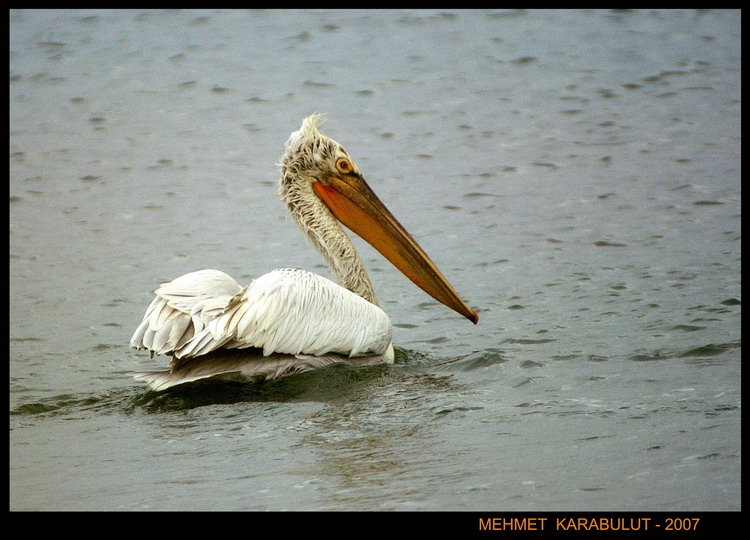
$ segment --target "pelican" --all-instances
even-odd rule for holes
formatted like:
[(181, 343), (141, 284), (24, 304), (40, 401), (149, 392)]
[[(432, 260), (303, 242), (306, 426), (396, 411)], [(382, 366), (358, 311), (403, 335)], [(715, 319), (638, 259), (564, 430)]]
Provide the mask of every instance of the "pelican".
[(376, 196), (343, 146), (318, 131), (321, 115), (314, 114), (304, 119), (300, 128), (289, 136), (281, 163), (279, 195), (294, 221), (326, 260), (336, 281), (300, 269), (282, 268), (264, 274), (243, 287), (222, 271), (211, 269), (192, 272), (160, 286), (129, 344), (134, 348), (171, 356), (169, 371), (137, 372), (133, 376), (157, 391), (204, 379), (246, 382), (269, 380), (342, 362), (357, 366), (394, 362), (391, 320), (380, 307), (362, 260), (340, 223), (367, 241), (407, 277), (430, 296), (477, 324), (479, 315), (464, 302), (419, 245)]

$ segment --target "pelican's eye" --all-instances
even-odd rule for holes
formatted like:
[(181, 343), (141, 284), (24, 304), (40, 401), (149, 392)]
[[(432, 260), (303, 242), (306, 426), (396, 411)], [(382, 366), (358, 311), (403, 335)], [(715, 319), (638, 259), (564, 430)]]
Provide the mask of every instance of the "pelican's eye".
[(348, 174), (353, 172), (353, 165), (348, 159), (344, 158), (338, 158), (336, 161), (336, 166), (339, 172), (343, 174)]

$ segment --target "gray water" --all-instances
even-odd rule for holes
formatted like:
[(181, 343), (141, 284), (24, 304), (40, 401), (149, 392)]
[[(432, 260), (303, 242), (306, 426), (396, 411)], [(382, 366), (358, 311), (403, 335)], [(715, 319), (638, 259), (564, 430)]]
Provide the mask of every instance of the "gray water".
[[(591, 510), (740, 510), (741, 386), (740, 12), (736, 11), (117, 11), (11, 11), (10, 18), (10, 506), (11, 510), (468, 510), (488, 511)], [(481, 319), (476, 327), (428, 297), (357, 238), (382, 304), (393, 320), (396, 365), (359, 369), (335, 367), (264, 385), (219, 385), (164, 394), (151, 393), (130, 378), (131, 371), (164, 368), (168, 361), (127, 347), (157, 285), (198, 268), (219, 268), (243, 283), (278, 266), (302, 267), (330, 276), (324, 263), (286, 216), (274, 193), (284, 142), (306, 114), (326, 112), (325, 133), (344, 144), (377, 194), (421, 244)]]

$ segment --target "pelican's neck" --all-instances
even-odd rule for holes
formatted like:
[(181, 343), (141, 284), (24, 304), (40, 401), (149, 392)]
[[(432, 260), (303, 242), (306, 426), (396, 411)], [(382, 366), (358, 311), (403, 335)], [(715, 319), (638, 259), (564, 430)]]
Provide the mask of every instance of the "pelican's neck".
[(293, 219), (326, 260), (337, 282), (342, 286), (377, 306), (377, 301), (374, 290), (363, 263), (355, 247), (331, 212), (313, 192), (309, 182), (291, 181), (290, 178), (282, 177), (279, 193)]

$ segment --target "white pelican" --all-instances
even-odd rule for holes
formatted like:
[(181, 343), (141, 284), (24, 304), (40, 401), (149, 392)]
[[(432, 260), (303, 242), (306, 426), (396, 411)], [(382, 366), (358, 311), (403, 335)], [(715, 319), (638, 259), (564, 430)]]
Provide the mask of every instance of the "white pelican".
[(207, 378), (234, 381), (263, 381), (340, 362), (358, 365), (393, 362), (392, 327), (388, 316), (378, 307), (372, 285), (356, 249), (338, 222), (361, 236), (425, 292), (476, 324), (479, 315), (465, 304), (422, 249), (372, 191), (343, 146), (317, 131), (321, 115), (313, 114), (304, 120), (299, 130), (290, 134), (282, 160), (279, 195), (296, 223), (325, 258), (338, 284), (302, 269), (280, 268), (257, 278), (244, 288), (223, 272), (210, 269), (191, 272), (159, 287), (129, 345), (172, 357), (169, 370), (134, 374), (135, 378), (147, 382), (154, 391)]

